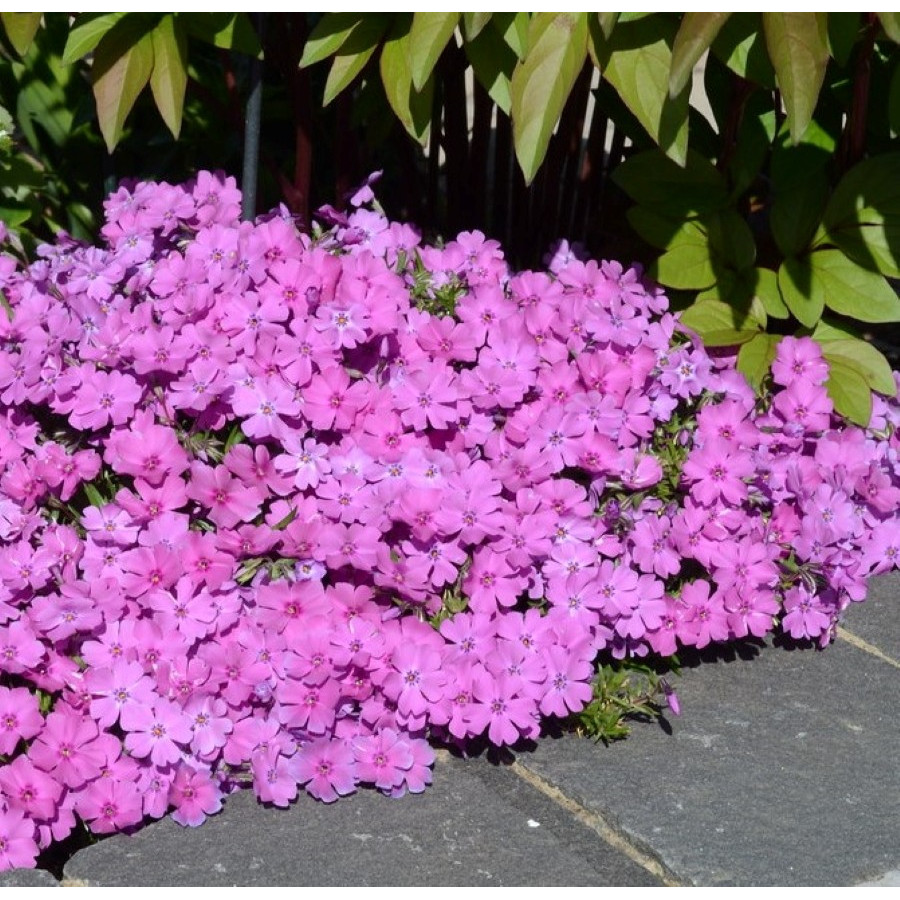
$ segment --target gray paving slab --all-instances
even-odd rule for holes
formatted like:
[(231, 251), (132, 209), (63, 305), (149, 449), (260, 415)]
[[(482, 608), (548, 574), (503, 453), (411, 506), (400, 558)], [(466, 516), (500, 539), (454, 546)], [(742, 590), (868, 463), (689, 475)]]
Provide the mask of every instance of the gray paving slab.
[(369, 790), (326, 806), (304, 796), (288, 810), (264, 808), (246, 791), (228, 798), (225, 810), (196, 829), (184, 829), (168, 819), (151, 825), (132, 837), (118, 835), (77, 853), (64, 868), (64, 882), (102, 886), (193, 885), (227, 886), (328, 885), (589, 885), (654, 883), (641, 868), (617, 853), (582, 855), (570, 845), (567, 823), (556, 833), (538, 799), (520, 794), (504, 798), (488, 785), (495, 773), (486, 773), (487, 781), (472, 774), (482, 760), (463, 761), (441, 756), (435, 766), (435, 784), (423, 794), (394, 801)]
[(899, 670), (845, 642), (838, 642), (824, 651), (762, 647), (755, 659), (708, 662), (685, 671), (677, 686), (684, 716), (671, 722), (671, 734), (657, 725), (637, 726), (627, 741), (607, 747), (571, 737), (541, 741), (534, 752), (520, 755), (519, 764), (610, 821), (685, 883), (703, 885), (847, 885), (877, 880), (900, 867), (900, 765), (897, 754)]
[(0, 872), (0, 888), (13, 887), (60, 887), (59, 882), (50, 872), (39, 869), (15, 869)]
[(846, 628), (894, 659), (900, 662), (900, 572), (894, 572), (870, 580), (867, 599), (862, 603), (854, 604), (845, 611), (844, 624)]

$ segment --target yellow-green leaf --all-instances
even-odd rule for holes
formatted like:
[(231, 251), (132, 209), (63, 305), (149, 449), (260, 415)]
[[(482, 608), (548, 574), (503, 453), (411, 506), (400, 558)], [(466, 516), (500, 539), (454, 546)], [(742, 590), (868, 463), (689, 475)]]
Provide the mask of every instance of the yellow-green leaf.
[(494, 13), (491, 20), (491, 24), (520, 60), (524, 59), (528, 48), (531, 14), (527, 12), (518, 12), (516, 13)]
[(153, 69), (154, 57), (152, 36), (146, 32), (135, 38), (117, 26), (106, 34), (97, 46), (92, 69), (93, 89), (100, 128), (109, 152), (113, 150), (121, 136), (125, 120), (140, 93), (149, 81)]
[(821, 294), (826, 305), (835, 312), (864, 322), (881, 323), (900, 321), (900, 298), (884, 277), (877, 273), (862, 268), (838, 250), (820, 250), (809, 255), (809, 262), (813, 277), (813, 284)]
[(754, 271), (755, 278), (754, 295), (761, 302), (768, 316), (779, 319), (787, 319), (790, 313), (782, 298), (778, 285), (777, 272), (767, 268), (757, 267)]
[(477, 37), (491, 20), (493, 13), (489, 12), (465, 12), (461, 14), (463, 19), (464, 33), (466, 40), (472, 40)]
[(410, 32), (398, 24), (384, 43), (380, 59), (380, 73), (386, 96), (393, 110), (409, 134), (416, 140), (423, 144), (427, 142), (430, 123), (432, 101), (433, 79), (429, 79), (421, 91), (416, 90), (412, 80), (412, 74), (409, 62), (409, 46)]
[(732, 346), (748, 342), (760, 333), (761, 325), (753, 316), (737, 310), (729, 304), (710, 299), (699, 299), (691, 306), (682, 312), (680, 318), (681, 323), (696, 332), (709, 346)]
[(827, 13), (763, 12), (763, 22), (767, 48), (774, 67), (786, 110), (793, 142), (798, 143), (812, 118), (824, 78), (829, 55), (827, 32)]
[(893, 396), (896, 390), (891, 367), (884, 355), (868, 342), (851, 337), (840, 340), (823, 340), (814, 332), (812, 336), (820, 344), (824, 356), (829, 363), (837, 361), (856, 369), (862, 374), (870, 388), (888, 396)]
[(114, 13), (85, 13), (77, 16), (70, 30), (62, 57), (62, 63), (70, 64), (92, 52), (107, 33), (122, 19), (129, 14), (120, 12)]
[(777, 277), (780, 293), (789, 310), (800, 323), (809, 328), (815, 327), (821, 317), (825, 303), (824, 292), (822, 282), (816, 278), (808, 257), (802, 260), (793, 258), (785, 260), (779, 269)]
[(300, 68), (305, 68), (326, 59), (339, 51), (355, 28), (359, 27), (361, 20), (368, 14), (356, 12), (325, 13), (314, 27), (307, 40), (299, 64)]
[(537, 13), (532, 20), (528, 40), (528, 54), (513, 73), (511, 84), (512, 115), (516, 156), (528, 184), (532, 181), (546, 153), (551, 135), (586, 58), (588, 27), (586, 13)]
[(391, 20), (389, 16), (383, 15), (367, 14), (360, 17), (357, 23), (345, 38), (333, 61), (324, 90), (323, 105), (327, 105), (354, 81), (374, 54)]
[(598, 12), (596, 15), (602, 32), (605, 38), (609, 39), (618, 20), (620, 13), (616, 12)]
[(250, 20), (248, 12), (217, 12), (215, 13), (180, 13), (176, 14), (189, 34), (207, 43), (223, 49), (232, 50), (254, 57), (260, 56), (262, 51), (257, 33)]
[(668, 287), (686, 290), (700, 290), (710, 287), (716, 280), (716, 273), (713, 266), (708, 243), (679, 243), (652, 263), (648, 271), (651, 278)]
[(759, 332), (752, 339), (741, 346), (737, 357), (737, 368), (746, 378), (755, 391), (759, 392), (774, 359), (781, 336)]
[(493, 28), (484, 28), (475, 38), (467, 41), (465, 45), (465, 52), (472, 66), (474, 76), (485, 89), (493, 101), (508, 115), (511, 109), (510, 79), (518, 61), (516, 54), (512, 49)]
[(173, 135), (177, 138), (180, 132), (187, 80), (187, 35), (172, 15), (167, 15), (151, 33), (154, 59), (150, 83), (155, 102), (163, 119)]
[(900, 13), (892, 12), (878, 12), (876, 14), (885, 32), (891, 40), (896, 43), (900, 43)]
[(24, 56), (28, 50), (40, 25), (42, 12), (1, 12), (0, 16), (8, 38), (13, 47), (20, 56)]
[(409, 62), (414, 87), (417, 91), (421, 91), (432, 72), (441, 54), (452, 37), (460, 17), (459, 12), (415, 12), (409, 36)]
[(720, 12), (686, 12), (683, 18), (672, 48), (672, 59), (669, 80), (669, 95), (674, 98), (689, 84), (694, 67), (712, 43), (731, 13)]
[(830, 374), (825, 386), (833, 402), (836, 411), (861, 427), (868, 427), (872, 411), (872, 402), (871, 391), (862, 372), (846, 360), (836, 359), (829, 362)]
[(664, 22), (654, 16), (616, 29), (599, 60), (604, 77), (614, 88), (622, 100), (666, 155), (680, 166), (685, 165), (687, 158), (689, 91), (687, 87), (673, 99), (669, 94), (669, 76), (672, 60), (672, 53)]

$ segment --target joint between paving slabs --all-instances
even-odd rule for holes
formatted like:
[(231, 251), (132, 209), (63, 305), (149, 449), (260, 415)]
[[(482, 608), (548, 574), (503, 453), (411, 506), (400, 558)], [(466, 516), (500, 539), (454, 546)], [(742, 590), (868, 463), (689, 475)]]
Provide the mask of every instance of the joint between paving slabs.
[(900, 669), (900, 661), (896, 660), (876, 647), (842, 626), (838, 626), (836, 631), (837, 636), (858, 649), (863, 651), (896, 668)]
[(657, 878), (666, 886), (685, 886), (691, 884), (680, 879), (657, 858), (651, 855), (633, 841), (630, 837), (600, 814), (587, 809), (579, 803), (566, 795), (558, 788), (516, 761), (510, 767), (511, 771), (520, 778), (538, 790), (600, 836), (605, 842)]

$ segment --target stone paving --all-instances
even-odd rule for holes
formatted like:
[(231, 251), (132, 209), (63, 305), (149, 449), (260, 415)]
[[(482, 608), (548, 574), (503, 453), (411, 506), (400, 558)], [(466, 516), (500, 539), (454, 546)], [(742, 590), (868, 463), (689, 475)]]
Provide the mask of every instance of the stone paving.
[[(115, 836), (75, 854), (65, 867), (62, 883), (98, 885), (714, 885), (900, 885), (900, 765), (897, 754), (900, 675), (900, 574), (874, 579), (867, 602), (850, 609), (837, 642), (823, 652), (759, 644), (688, 661), (677, 686), (684, 714), (655, 725), (637, 724), (628, 740), (607, 747), (570, 736), (543, 739), (535, 749), (497, 763), (484, 758), (463, 761), (440, 752), (430, 790), (395, 802), (369, 790), (326, 807), (305, 796), (288, 810), (264, 809), (246, 792), (229, 798), (225, 810), (198, 829), (184, 829), (166, 819), (130, 837)], [(19, 871), (0, 875), (0, 886), (56, 884), (50, 873)]]

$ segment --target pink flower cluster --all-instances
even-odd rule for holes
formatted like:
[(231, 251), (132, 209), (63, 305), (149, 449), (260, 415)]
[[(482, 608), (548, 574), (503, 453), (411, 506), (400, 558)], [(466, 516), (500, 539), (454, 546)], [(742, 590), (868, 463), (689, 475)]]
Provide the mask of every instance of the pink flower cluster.
[(38, 851), (70, 833), (78, 817), (97, 833), (128, 829), (169, 812), (182, 824), (199, 825), (235, 786), (250, 782), (261, 801), (287, 806), (302, 789), (328, 803), (367, 784), (394, 796), (423, 790), (432, 777), (429, 738), (509, 744), (539, 735), (543, 718), (577, 713), (591, 700), (595, 657), (659, 654), (770, 632), (778, 623), (793, 636), (828, 643), (842, 609), (865, 594), (866, 578), (900, 563), (898, 402), (878, 397), (869, 430), (851, 427), (834, 416), (824, 385), (828, 369), (811, 340), (782, 339), (766, 396), (756, 398), (728, 358), (713, 359), (667, 310), (667, 299), (633, 270), (556, 254), (547, 272), (510, 273), (497, 243), (468, 232), (442, 248), (422, 245), (415, 230), (360, 207), (326, 231), (303, 235), (284, 214), (241, 223), (234, 180), (203, 172), (188, 186), (146, 183), (123, 187), (107, 200), (103, 248), (61, 239), (24, 268), (0, 256), (0, 286), (12, 312), (0, 332), (0, 868), (33, 865)]

